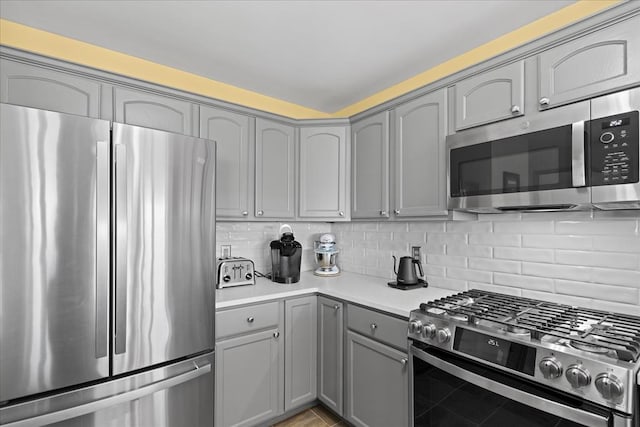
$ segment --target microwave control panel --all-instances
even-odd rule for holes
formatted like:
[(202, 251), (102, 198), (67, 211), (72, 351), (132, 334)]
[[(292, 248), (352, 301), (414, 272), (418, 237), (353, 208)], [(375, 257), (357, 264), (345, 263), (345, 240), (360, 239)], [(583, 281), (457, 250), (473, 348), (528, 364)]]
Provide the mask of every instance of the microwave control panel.
[(637, 110), (631, 112), (595, 119), (590, 122), (591, 185), (596, 186), (635, 183), (639, 180), (640, 149), (639, 140), (639, 114)]

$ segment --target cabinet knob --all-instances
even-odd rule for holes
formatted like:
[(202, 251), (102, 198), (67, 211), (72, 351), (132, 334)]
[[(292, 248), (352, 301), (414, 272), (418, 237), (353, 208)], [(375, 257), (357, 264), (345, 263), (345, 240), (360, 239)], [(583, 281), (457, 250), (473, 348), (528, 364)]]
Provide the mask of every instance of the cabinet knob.
[(545, 106), (550, 104), (550, 102), (549, 98), (545, 97), (544, 97), (539, 100), (539, 104)]
[(339, 216), (344, 217), (344, 215), (345, 215), (343, 211), (340, 211), (338, 212)]
[(340, 309), (340, 305), (339, 304), (335, 304), (333, 307), (335, 311), (338, 311)]
[(248, 216), (248, 211), (242, 211), (242, 216)]
[(394, 214), (399, 215), (400, 214), (400, 210), (396, 209), (394, 210)]
[(280, 334), (277, 330), (276, 332), (273, 333), (273, 337), (276, 338), (278, 338)]
[(254, 317), (248, 317), (247, 320), (248, 323), (253, 323), (254, 321)]
[(376, 323), (372, 323), (370, 326), (371, 329), (373, 330), (377, 329), (378, 325)]
[(517, 105), (513, 105), (511, 108), (512, 115), (513, 114), (519, 114), (521, 111), (520, 107)]
[(262, 216), (264, 213), (264, 211), (263, 210), (259, 210), (257, 213), (258, 216)]
[(407, 358), (403, 358), (400, 360), (400, 364), (401, 363), (403, 367), (407, 365), (408, 361), (408, 359)]
[(387, 211), (383, 210), (381, 210), (380, 213), (381, 216), (385, 216), (387, 215)]

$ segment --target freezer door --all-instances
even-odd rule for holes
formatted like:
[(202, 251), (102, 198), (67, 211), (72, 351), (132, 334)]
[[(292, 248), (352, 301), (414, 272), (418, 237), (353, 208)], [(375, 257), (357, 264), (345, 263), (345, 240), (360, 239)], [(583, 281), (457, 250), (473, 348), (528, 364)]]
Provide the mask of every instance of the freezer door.
[(115, 375), (214, 349), (215, 238), (215, 142), (138, 127), (114, 123), (113, 127), (114, 227), (114, 315), (113, 370)]
[(26, 403), (0, 408), (0, 424), (4, 427), (31, 427), (35, 426), (78, 427), (173, 427), (178, 426), (201, 427), (212, 427), (214, 418), (213, 395), (214, 386), (213, 373), (213, 353), (205, 355), (141, 373)]
[(109, 374), (108, 304), (109, 278), (109, 122), (10, 105), (1, 104), (0, 171), (0, 402), (98, 379)]

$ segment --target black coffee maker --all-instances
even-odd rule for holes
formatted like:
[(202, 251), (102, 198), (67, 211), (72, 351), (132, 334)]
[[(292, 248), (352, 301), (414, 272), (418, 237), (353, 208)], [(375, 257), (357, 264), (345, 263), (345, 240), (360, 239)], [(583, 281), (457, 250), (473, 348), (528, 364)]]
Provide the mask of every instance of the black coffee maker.
[(279, 232), (281, 236), (279, 240), (275, 240), (270, 243), (272, 266), (272, 281), (280, 283), (297, 283), (300, 278), (300, 273), (302, 249), (302, 245), (296, 241), (291, 228), (289, 225), (285, 224), (280, 227)]

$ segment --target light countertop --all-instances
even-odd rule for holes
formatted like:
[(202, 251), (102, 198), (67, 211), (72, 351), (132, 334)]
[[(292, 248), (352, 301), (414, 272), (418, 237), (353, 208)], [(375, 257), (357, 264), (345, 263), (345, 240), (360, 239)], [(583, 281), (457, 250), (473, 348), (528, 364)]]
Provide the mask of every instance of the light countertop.
[(322, 277), (316, 276), (311, 272), (302, 272), (300, 282), (293, 284), (279, 284), (264, 278), (256, 278), (256, 285), (241, 286), (216, 290), (216, 309), (222, 309), (246, 304), (257, 303), (277, 299), (308, 295), (316, 293), (359, 304), (403, 317), (408, 318), (410, 311), (418, 308), (420, 303), (429, 301), (458, 293), (454, 290), (432, 287), (414, 289), (405, 291), (392, 288), (387, 285), (388, 279), (345, 272), (335, 277)]

